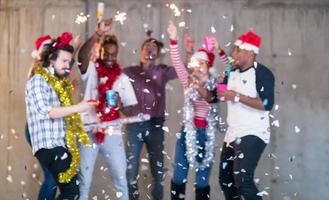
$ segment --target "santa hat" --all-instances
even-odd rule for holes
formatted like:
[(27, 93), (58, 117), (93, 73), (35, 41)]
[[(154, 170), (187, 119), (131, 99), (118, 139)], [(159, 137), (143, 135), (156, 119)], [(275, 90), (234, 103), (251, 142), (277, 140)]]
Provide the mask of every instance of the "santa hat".
[(236, 40), (234, 44), (240, 48), (245, 50), (252, 51), (256, 54), (260, 53), (259, 52), (259, 48), (261, 43), (261, 37), (258, 35), (250, 31), (245, 34), (240, 35), (238, 39), (239, 40)]
[(191, 56), (193, 57), (191, 58), (194, 58), (198, 60), (204, 60), (208, 62), (209, 63), (208, 66), (211, 67), (213, 66), (214, 61), (215, 57), (213, 53), (209, 52), (206, 50), (202, 48), (201, 48)]
[(42, 35), (44, 36), (40, 36), (35, 42), (35, 48), (32, 52), (31, 56), (33, 57), (31, 58), (37, 59), (40, 55), (41, 54), (43, 45), (48, 44), (52, 43), (51, 42), (51, 37), (48, 35)]

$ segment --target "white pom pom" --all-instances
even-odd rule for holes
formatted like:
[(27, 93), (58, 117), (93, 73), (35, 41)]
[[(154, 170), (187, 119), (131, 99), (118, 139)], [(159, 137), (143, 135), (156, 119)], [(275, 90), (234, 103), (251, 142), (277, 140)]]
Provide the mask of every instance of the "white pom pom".
[(39, 52), (35, 50), (33, 50), (31, 54), (32, 58), (35, 59), (39, 58)]

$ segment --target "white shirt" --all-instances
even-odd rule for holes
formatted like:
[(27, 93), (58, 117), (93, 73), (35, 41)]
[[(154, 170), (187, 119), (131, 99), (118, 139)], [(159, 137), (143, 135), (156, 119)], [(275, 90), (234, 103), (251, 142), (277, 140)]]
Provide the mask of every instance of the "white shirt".
[[(114, 83), (112, 87), (113, 90), (119, 93), (122, 103), (124, 107), (135, 105), (138, 103), (134, 91), (133, 87), (128, 77), (128, 76), (123, 73), (120, 74), (120, 75)], [(81, 76), (83, 84), (84, 96), (83, 100), (97, 99), (98, 97), (98, 93), (97, 89), (98, 83), (97, 71), (96, 70), (95, 63), (89, 61), (89, 65), (87, 71)], [(81, 113), (81, 117), (84, 124), (96, 123), (99, 122), (99, 118), (97, 116), (96, 111), (95, 109), (87, 113)]]
[[(274, 76), (265, 66), (255, 63), (254, 67), (252, 67), (242, 72), (238, 70), (232, 71), (228, 82), (228, 90), (232, 90), (249, 97), (254, 98), (259, 97), (262, 99), (266, 110), (260, 110), (246, 105), (239, 102), (228, 101), (227, 104), (228, 105), (227, 116), (228, 129), (224, 139), (225, 143), (230, 143), (239, 138), (249, 135), (254, 135), (263, 140), (266, 144), (269, 143), (270, 137), (270, 128), (269, 111), (271, 110), (274, 100)], [(264, 101), (269, 102), (265, 106)]]

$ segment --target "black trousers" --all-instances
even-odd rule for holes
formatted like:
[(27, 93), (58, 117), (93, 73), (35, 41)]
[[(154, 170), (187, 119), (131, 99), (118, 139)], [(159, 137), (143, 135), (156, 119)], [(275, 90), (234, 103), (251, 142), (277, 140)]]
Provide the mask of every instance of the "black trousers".
[(62, 147), (54, 147), (56, 148), (48, 149), (41, 149), (37, 151), (35, 155), (37, 159), (38, 159), (42, 166), (45, 166), (53, 176), (55, 179), (60, 192), (60, 195), (56, 198), (59, 200), (77, 200), (79, 197), (79, 186), (77, 180), (77, 175), (73, 177), (69, 183), (59, 183), (58, 181), (58, 177), (59, 173), (66, 171), (70, 166), (71, 161), (72, 157), (70, 153), (66, 148)]
[(241, 140), (237, 140), (233, 142), (228, 145), (224, 142), (222, 150), (219, 168), (220, 171), (219, 178), (220, 185), (224, 193), (226, 200), (241, 200), (242, 198), (246, 200), (262, 200), (261, 196), (257, 196), (258, 190), (254, 182), (254, 173), (258, 162), (266, 146), (266, 144), (259, 137), (251, 135), (247, 135), (249, 136), (242, 137)]

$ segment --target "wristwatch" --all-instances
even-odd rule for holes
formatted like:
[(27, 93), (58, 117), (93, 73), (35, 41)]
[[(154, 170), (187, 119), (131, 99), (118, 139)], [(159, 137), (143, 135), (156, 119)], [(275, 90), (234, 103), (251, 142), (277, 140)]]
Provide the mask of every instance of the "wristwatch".
[(234, 98), (234, 102), (238, 103), (240, 100), (240, 94), (238, 93), (237, 92)]

